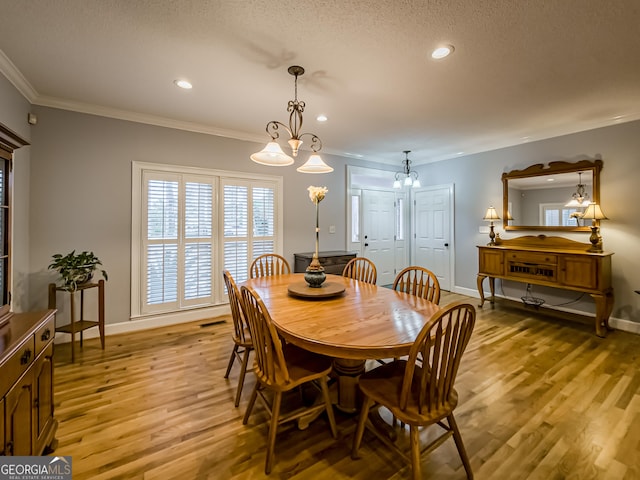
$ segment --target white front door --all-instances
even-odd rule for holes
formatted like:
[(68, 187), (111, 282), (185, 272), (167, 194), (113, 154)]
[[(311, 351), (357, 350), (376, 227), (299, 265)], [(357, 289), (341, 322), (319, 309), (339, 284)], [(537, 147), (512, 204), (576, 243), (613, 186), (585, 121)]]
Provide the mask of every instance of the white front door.
[(395, 276), (395, 260), (394, 241), (395, 225), (394, 192), (362, 190), (363, 232), (363, 256), (374, 262), (377, 272), (377, 285), (385, 285), (393, 283)]
[(451, 230), (452, 220), (452, 211), (453, 185), (441, 187), (426, 188), (414, 193), (414, 233), (413, 264), (424, 267), (432, 271), (437, 277), (442, 290), (451, 291), (452, 275), (452, 234)]

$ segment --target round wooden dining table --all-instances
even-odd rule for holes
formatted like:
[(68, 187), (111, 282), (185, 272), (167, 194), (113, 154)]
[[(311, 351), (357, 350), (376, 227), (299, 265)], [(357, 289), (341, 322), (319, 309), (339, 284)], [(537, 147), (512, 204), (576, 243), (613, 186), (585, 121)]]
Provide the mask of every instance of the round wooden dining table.
[(364, 372), (366, 360), (399, 357), (407, 354), (420, 330), (440, 307), (433, 303), (416, 296), (336, 275), (328, 275), (321, 289), (312, 289), (304, 285), (304, 273), (260, 277), (247, 280), (240, 284), (254, 289), (262, 299), (280, 335), (287, 341), (307, 350), (334, 357), (334, 370), (338, 377), (338, 406), (342, 411), (353, 412), (357, 410), (357, 378)]

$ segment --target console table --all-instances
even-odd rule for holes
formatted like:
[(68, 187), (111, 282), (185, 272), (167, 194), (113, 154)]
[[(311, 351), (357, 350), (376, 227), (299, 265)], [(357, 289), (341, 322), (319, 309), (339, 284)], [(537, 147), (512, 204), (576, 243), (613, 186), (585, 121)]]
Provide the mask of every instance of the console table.
[(611, 260), (613, 253), (607, 252), (596, 253), (586, 251), (591, 247), (591, 243), (582, 243), (560, 237), (548, 237), (544, 235), (526, 236), (510, 239), (496, 239), (496, 246), (479, 246), (479, 270), (477, 278), (477, 286), (482, 306), (485, 300), (483, 286), (484, 279), (489, 277), (489, 286), (491, 294), (491, 304), (495, 299), (495, 278), (515, 281), (588, 293), (595, 300), (595, 328), (597, 336), (604, 337), (607, 330), (611, 330), (608, 321), (613, 308), (614, 297), (612, 285)]
[[(332, 274), (341, 275), (344, 268), (351, 259), (356, 257), (356, 252), (340, 251), (327, 251), (325, 252), (319, 252), (318, 259), (320, 263), (324, 268), (326, 274)], [(309, 252), (307, 253), (295, 253), (294, 256), (295, 260), (294, 269), (295, 273), (304, 273), (311, 262), (314, 252)]]

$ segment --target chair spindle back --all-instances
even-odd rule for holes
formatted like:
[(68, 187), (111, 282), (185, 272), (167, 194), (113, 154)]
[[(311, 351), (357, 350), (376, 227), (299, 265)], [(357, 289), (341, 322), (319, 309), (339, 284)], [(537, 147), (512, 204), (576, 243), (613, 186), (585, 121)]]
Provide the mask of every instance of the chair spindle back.
[(402, 270), (396, 277), (393, 284), (393, 289), (417, 296), (425, 299), (431, 302), (438, 304), (440, 300), (440, 285), (434, 273), (423, 267), (415, 266), (411, 266)]
[(469, 341), (474, 327), (476, 315), (474, 307), (468, 303), (460, 302), (455, 302), (446, 306), (433, 317), (423, 328), (417, 337), (409, 354), (402, 387), (400, 402), (400, 408), (405, 409), (411, 395), (415, 398), (420, 414), (426, 414), (441, 409), (451, 401), (451, 396), (459, 365), (464, 351)]
[(273, 324), (268, 310), (255, 290), (250, 287), (242, 286), (241, 291), (248, 323), (253, 342), (255, 357), (255, 366), (254, 371), (261, 381), (268, 385), (275, 385), (288, 383), (290, 379), (282, 347), (282, 343)]

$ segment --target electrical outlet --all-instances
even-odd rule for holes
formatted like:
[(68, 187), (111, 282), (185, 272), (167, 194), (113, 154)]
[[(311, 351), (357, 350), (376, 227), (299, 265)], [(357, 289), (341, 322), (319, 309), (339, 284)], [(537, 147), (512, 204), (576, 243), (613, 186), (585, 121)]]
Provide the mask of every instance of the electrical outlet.
[(490, 231), (490, 227), (488, 226), (480, 226), (479, 229), (479, 233), (484, 234), (488, 234)]

